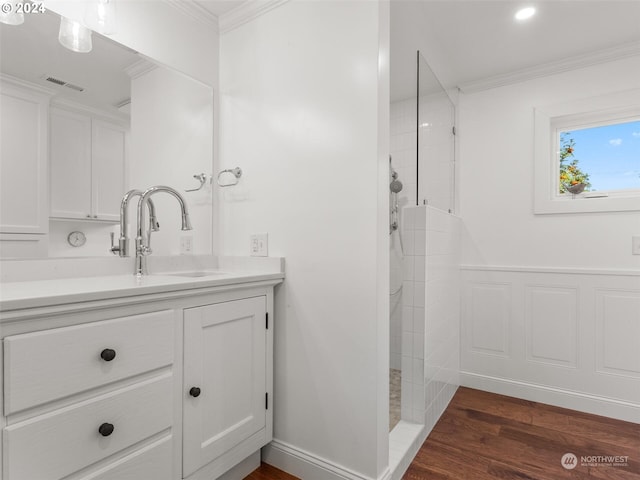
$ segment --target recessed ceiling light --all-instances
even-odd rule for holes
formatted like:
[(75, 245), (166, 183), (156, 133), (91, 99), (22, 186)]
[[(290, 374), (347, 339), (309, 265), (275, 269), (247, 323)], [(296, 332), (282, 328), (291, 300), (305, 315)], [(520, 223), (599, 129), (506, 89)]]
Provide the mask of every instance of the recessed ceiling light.
[(534, 7), (527, 7), (521, 9), (515, 14), (515, 18), (518, 20), (523, 20), (527, 19), (531, 17), (535, 14), (535, 10), (536, 11)]

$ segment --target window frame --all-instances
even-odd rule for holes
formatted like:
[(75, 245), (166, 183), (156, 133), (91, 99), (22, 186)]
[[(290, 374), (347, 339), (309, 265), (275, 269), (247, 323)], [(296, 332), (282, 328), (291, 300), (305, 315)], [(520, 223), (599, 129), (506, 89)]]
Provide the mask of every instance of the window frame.
[(558, 153), (560, 132), (575, 129), (640, 120), (640, 88), (634, 90), (534, 109), (534, 214), (579, 213), (629, 211), (640, 211), (640, 189), (633, 189), (587, 192), (577, 195), (559, 194), (559, 157)]

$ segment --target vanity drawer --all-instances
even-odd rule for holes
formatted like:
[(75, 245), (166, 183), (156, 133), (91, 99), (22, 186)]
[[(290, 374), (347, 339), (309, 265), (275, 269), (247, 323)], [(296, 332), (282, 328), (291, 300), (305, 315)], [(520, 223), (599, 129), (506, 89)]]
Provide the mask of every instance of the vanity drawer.
[[(171, 427), (173, 415), (172, 374), (167, 374), (31, 419), (6, 427), (3, 432), (4, 460), (4, 477), (8, 480), (57, 480), (77, 471), (147, 438)], [(107, 436), (108, 430), (98, 431), (105, 424), (113, 424), (113, 432)]]
[(6, 337), (4, 341), (4, 409), (6, 415), (129, 377), (169, 365), (173, 363), (175, 311), (162, 311), (67, 327)]
[(108, 465), (83, 477), (78, 480), (172, 480), (173, 476), (172, 436), (170, 435), (158, 441)]

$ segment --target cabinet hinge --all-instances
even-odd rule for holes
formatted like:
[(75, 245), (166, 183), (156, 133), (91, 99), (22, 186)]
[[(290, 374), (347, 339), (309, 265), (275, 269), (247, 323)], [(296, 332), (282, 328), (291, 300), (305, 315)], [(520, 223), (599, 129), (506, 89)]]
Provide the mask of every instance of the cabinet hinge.
[(269, 317), (268, 312), (266, 312), (265, 317), (266, 322), (265, 324), (265, 328), (268, 329), (269, 327)]
[(452, 133), (455, 137), (456, 133), (456, 128), (454, 125), (452, 128)]
[(265, 409), (268, 410), (268, 392), (266, 392), (265, 395)]

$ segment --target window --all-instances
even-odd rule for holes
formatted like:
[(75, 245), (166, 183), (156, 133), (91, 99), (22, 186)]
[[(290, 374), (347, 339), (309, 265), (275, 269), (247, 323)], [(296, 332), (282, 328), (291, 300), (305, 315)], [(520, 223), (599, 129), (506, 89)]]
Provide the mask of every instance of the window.
[(537, 108), (535, 112), (535, 198), (534, 213), (554, 213), (620, 211), (640, 210), (640, 90), (633, 91), (545, 108)]

